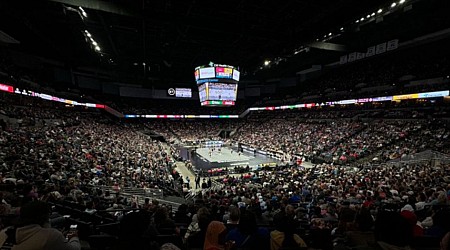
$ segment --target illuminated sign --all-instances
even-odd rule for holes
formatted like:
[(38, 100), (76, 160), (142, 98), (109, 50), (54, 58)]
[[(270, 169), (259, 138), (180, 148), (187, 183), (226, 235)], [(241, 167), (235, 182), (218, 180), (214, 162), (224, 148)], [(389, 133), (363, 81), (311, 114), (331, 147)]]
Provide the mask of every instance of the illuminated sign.
[(190, 88), (175, 88), (175, 96), (181, 98), (191, 98), (192, 96), (192, 92)]
[(357, 99), (357, 103), (364, 103), (371, 102), (374, 100), (371, 98), (363, 98), (361, 99)]
[(13, 86), (6, 85), (4, 84), (0, 84), (0, 91), (4, 91), (6, 92), (13, 93), (14, 91), (14, 90)]
[(391, 101), (393, 100), (393, 96), (385, 96), (383, 97), (377, 97), (373, 98), (373, 102), (380, 102), (387, 101)]
[(449, 96), (449, 90), (445, 91), (439, 91), (431, 92), (419, 93), (418, 98), (431, 98), (440, 97)]
[(233, 69), (224, 67), (217, 67), (215, 68), (216, 72), (216, 78), (232, 78)]
[(399, 95), (393, 96), (393, 100), (395, 101), (400, 100), (415, 99), (418, 99), (419, 98), (419, 94), (417, 93), (415, 94), (411, 94)]
[(351, 99), (349, 100), (342, 100), (335, 103), (343, 105), (351, 104), (355, 104), (357, 100), (355, 99)]
[(194, 77), (195, 75), (195, 79), (196, 81), (199, 80), (200, 76), (199, 75), (199, 70), (195, 70)]
[(238, 81), (239, 81), (240, 77), (240, 72), (238, 70), (234, 69), (233, 72), (233, 74), (232, 79)]
[(213, 67), (209, 67), (207, 68), (200, 68), (199, 71), (200, 75), (200, 79), (211, 78), (215, 78), (215, 68)]

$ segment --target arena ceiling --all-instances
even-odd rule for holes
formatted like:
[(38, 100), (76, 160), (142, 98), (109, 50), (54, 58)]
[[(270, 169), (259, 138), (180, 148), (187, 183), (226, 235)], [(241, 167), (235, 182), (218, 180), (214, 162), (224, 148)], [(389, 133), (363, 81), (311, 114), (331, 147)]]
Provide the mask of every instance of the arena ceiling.
[[(290, 0), (286, 1), (250, 0), (211, 1), (203, 0), (153, 0), (111, 0), (107, 1), (93, 0), (59, 0), (45, 1), (5, 0), (0, 2), (1, 20), (0, 29), (21, 43), (8, 45), (12, 48), (62, 61), (72, 66), (95, 67), (99, 66), (124, 72), (145, 71), (146, 76), (175, 81), (193, 81), (192, 70), (195, 66), (206, 64), (210, 61), (238, 66), (246, 73), (252, 72), (263, 64), (265, 60), (292, 53), (298, 47), (353, 21), (360, 16), (381, 6), (389, 5), (393, 1), (379, 0), (366, 1), (350, 0)], [(97, 51), (86, 35), (87, 30), (99, 47)]]

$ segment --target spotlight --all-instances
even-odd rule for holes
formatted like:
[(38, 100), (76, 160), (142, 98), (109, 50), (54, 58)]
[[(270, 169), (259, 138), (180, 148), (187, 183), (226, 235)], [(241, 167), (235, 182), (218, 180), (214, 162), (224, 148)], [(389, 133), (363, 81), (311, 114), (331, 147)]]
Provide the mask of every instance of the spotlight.
[(394, 8), (397, 4), (395, 2), (391, 4), (391, 8)]
[(400, 4), (406, 3), (405, 2), (405, 0), (400, 0), (399, 3)]
[(332, 33), (331, 32), (327, 35), (332, 36)]
[(372, 16), (369, 15), (367, 15), (366, 18), (368, 19)]
[(341, 26), (340, 31), (343, 31), (345, 29), (342, 27)]
[(375, 16), (375, 12), (374, 12), (370, 15), (371, 17)]
[(87, 36), (90, 38), (93, 36), (89, 33), (87, 33)]
[(267, 60), (265, 62), (264, 60), (264, 65), (267, 66), (271, 63), (269, 62), (271, 61)]
[(383, 11), (384, 10), (380, 9), (376, 12), (379, 14), (383, 12)]
[(95, 45), (95, 50), (98, 51), (102, 50), (101, 49), (98, 45), (96, 47)]
[(360, 21), (364, 21), (365, 19), (363, 16), (360, 20)]
[(95, 46), (99, 45), (97, 43), (97, 42), (94, 41), (91, 43)]
[(359, 20), (356, 20), (355, 23), (359, 23)]

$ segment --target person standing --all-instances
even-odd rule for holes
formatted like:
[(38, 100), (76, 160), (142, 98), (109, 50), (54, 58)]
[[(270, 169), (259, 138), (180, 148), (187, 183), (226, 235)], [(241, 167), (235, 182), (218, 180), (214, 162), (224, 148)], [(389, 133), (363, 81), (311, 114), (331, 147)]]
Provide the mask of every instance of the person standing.
[(189, 176), (186, 176), (186, 178), (187, 188), (190, 189), (190, 180)]
[(201, 179), (200, 181), (200, 177), (199, 173), (196, 177), (195, 182), (195, 189), (201, 188), (200, 187), (200, 183)]

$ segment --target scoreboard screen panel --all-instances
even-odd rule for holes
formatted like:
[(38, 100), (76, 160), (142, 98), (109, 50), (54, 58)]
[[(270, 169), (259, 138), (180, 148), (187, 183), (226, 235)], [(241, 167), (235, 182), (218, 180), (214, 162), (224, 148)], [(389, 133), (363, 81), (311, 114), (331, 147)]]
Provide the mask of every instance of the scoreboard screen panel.
[(215, 68), (213, 67), (208, 67), (206, 68), (200, 68), (199, 71), (200, 75), (199, 77), (200, 79), (215, 78)]
[(240, 76), (240, 72), (238, 70), (234, 69), (233, 70), (233, 74), (232, 79), (236, 81), (239, 81)]
[(203, 102), (207, 100), (208, 95), (207, 91), (208, 87), (208, 83), (204, 83), (204, 84), (198, 86), (199, 90), (199, 96), (200, 102)]
[(199, 70), (195, 70), (194, 76), (195, 74), (195, 79), (196, 81), (199, 80), (200, 76), (199, 74)]
[(215, 68), (216, 74), (216, 78), (228, 78), (228, 79), (232, 78), (232, 74), (233, 70), (232, 68), (222, 67), (217, 67)]
[(219, 83), (209, 83), (208, 86), (208, 100), (212, 100), (221, 101), (223, 100), (228, 101), (236, 101), (237, 91), (237, 84)]

